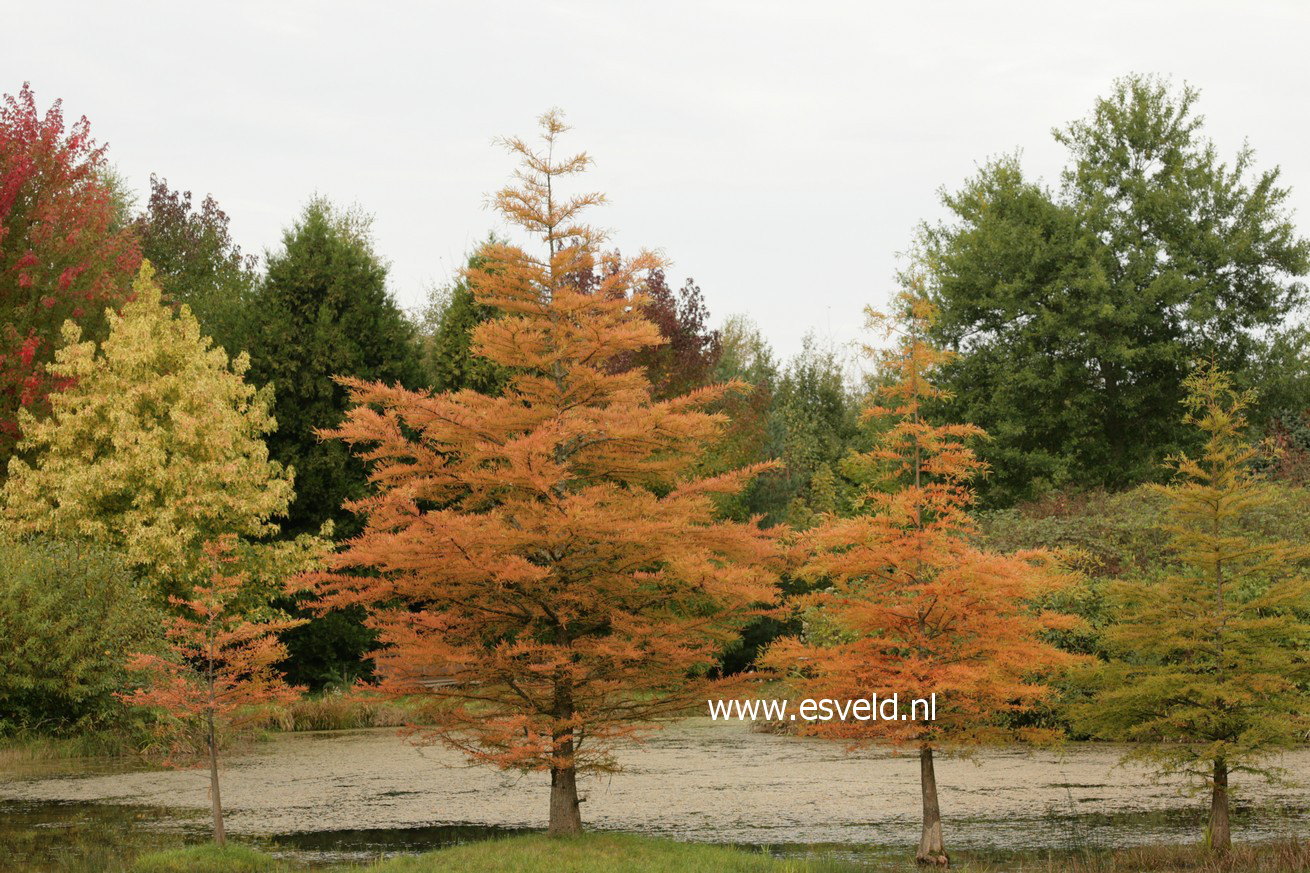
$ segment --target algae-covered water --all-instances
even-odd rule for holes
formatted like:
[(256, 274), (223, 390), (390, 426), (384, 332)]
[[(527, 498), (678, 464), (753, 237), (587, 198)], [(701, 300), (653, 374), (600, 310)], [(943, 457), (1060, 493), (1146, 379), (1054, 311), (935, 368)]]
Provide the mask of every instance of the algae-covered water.
[[(840, 744), (755, 733), (747, 725), (690, 718), (619, 754), (623, 772), (583, 783), (586, 826), (698, 841), (768, 847), (781, 854), (825, 853), (884, 867), (911, 852), (919, 832), (918, 759), (878, 749), (849, 754)], [(441, 747), (415, 747), (391, 730), (282, 734), (226, 762), (222, 786), (229, 834), (313, 865), (374, 858), (544, 827), (548, 776), (505, 774), (466, 764), (459, 754)], [(1139, 766), (1119, 766), (1120, 748), (1072, 743), (1056, 750), (991, 749), (968, 760), (940, 759), (937, 769), (948, 847), (997, 860), (1145, 844), (1196, 842), (1206, 803), (1179, 781), (1156, 782)], [(92, 760), (25, 764), (0, 773), (0, 857), (16, 869), (59, 870), (87, 852), (113, 856), (207, 836), (207, 778), (203, 773), (156, 770), (131, 761)], [(1235, 839), (1252, 841), (1299, 835), (1309, 830), (1310, 750), (1282, 758), (1288, 784), (1271, 784), (1252, 778), (1235, 779)]]

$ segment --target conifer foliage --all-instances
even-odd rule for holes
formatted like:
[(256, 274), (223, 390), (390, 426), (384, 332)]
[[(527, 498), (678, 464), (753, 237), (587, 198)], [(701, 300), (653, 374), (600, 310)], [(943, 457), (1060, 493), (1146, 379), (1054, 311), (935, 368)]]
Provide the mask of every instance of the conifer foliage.
[(891, 323), (870, 310), (871, 324), (899, 337), (891, 351), (875, 352), (885, 378), (865, 416), (882, 422), (878, 444), (853, 464), (867, 471), (868, 480), (853, 517), (828, 516), (800, 537), (801, 575), (829, 586), (801, 600), (810, 622), (806, 639), (780, 641), (766, 654), (766, 664), (789, 671), (798, 697), (850, 700), (896, 694), (901, 708), (911, 699), (936, 697), (935, 721), (919, 719), (822, 721), (805, 724), (802, 731), (851, 741), (888, 741), (917, 748), (920, 756), (924, 824), (918, 862), (946, 866), (934, 766), (934, 751), (1010, 738), (1038, 739), (1044, 732), (1007, 729), (1004, 717), (1046, 697), (1052, 689), (1042, 679), (1072, 659), (1041, 639), (1044, 631), (1069, 624), (1069, 617), (1042, 613), (1030, 606), (1037, 597), (1073, 582), (1048, 553), (991, 554), (974, 545), (976, 530), (968, 511), (973, 496), (969, 483), (983, 468), (967, 443), (985, 435), (971, 424), (933, 425), (921, 418), (922, 405), (942, 395), (931, 379), (945, 356), (925, 340), (934, 309), (913, 284), (897, 300), (897, 318)]
[(340, 443), (319, 441), (315, 430), (340, 425), (348, 402), (347, 390), (333, 380), (336, 375), (400, 383), (411, 388), (423, 387), (424, 379), (414, 332), (387, 287), (387, 266), (374, 249), (371, 216), (356, 209), (342, 209), (317, 196), (307, 204), (298, 220), (284, 232), (282, 249), (268, 255), (267, 275), (253, 302), (259, 313), (257, 334), (250, 337), (251, 379), (256, 384), (277, 386), (273, 411), (279, 426), (267, 439), (271, 457), (296, 470), (296, 493), (282, 528), (286, 534), (318, 533), (326, 521), (332, 521), (340, 538), (357, 532), (354, 517), (341, 508), (344, 501), (361, 497), (365, 490), (365, 471)]
[(257, 705), (290, 701), (302, 690), (288, 686), (274, 667), (288, 654), (276, 635), (301, 622), (271, 616), (253, 617), (240, 609), (245, 574), (226, 574), (224, 565), (233, 563), (234, 538), (229, 536), (204, 544), (204, 555), (212, 573), (209, 583), (197, 585), (190, 598), (170, 598), (176, 612), (166, 631), (170, 654), (137, 654), (128, 666), (139, 674), (144, 684), (123, 698), (131, 705), (158, 710), (157, 730), (168, 744), (167, 764), (186, 767), (198, 760), (209, 766), (214, 841), (222, 846), (225, 839), (219, 776), (219, 742), (242, 728), (258, 715)]
[[(660, 341), (659, 329), (641, 316), (640, 286), (659, 261), (646, 252), (625, 262), (601, 250), (604, 234), (580, 222), (583, 210), (604, 201), (600, 194), (561, 195), (559, 184), (589, 166), (585, 153), (562, 159), (554, 153), (565, 125), (557, 111), (542, 116), (544, 152), (514, 138), (504, 143), (521, 161), (514, 183), (493, 197), (501, 216), (539, 241), (540, 254), (504, 242), (489, 245), (467, 279), (479, 302), (503, 313), (475, 328), (473, 349), (511, 374), (500, 397), (464, 391), (431, 395), (347, 379), (356, 406), (335, 433), (369, 460), (376, 494), (353, 504), (368, 519), (365, 530), (338, 558), (336, 571), (320, 577), (327, 605), (368, 603), (383, 646), (376, 660), (386, 688), (399, 692), (428, 690), (445, 701), (431, 735), (467, 752), (473, 760), (503, 768), (551, 772), (550, 833), (581, 831), (577, 775), (614, 769), (613, 744), (703, 699), (706, 672), (722, 647), (774, 594), (774, 538), (753, 524), (717, 521), (716, 498), (739, 491), (759, 467), (699, 480), (691, 473), (704, 447), (720, 438), (728, 422), (704, 409), (724, 394), (725, 385), (657, 402), (641, 369), (614, 370), (610, 361)], [(602, 287), (581, 294), (568, 278), (596, 268)]]
[(1084, 726), (1102, 736), (1134, 742), (1133, 755), (1153, 763), (1165, 773), (1185, 773), (1212, 793), (1206, 841), (1216, 851), (1230, 847), (1228, 776), (1235, 772), (1262, 772), (1262, 761), (1276, 751), (1300, 744), (1310, 723), (1310, 701), (1304, 692), (1310, 677), (1310, 623), (1303, 617), (1310, 598), (1310, 575), (1304, 571), (1310, 548), (1254, 535), (1252, 522), (1279, 499), (1271, 483), (1259, 477), (1252, 464), (1259, 452), (1244, 437), (1251, 393), (1235, 391), (1227, 375), (1207, 365), (1188, 377), (1185, 422), (1202, 432), (1205, 446), (1197, 459), (1181, 454), (1171, 460), (1177, 479), (1160, 488), (1169, 501), (1167, 531), (1178, 563), (1158, 578), (1119, 583), (1111, 594), (1120, 619), (1106, 631), (1113, 660), (1099, 673), (1100, 693), (1080, 713)]

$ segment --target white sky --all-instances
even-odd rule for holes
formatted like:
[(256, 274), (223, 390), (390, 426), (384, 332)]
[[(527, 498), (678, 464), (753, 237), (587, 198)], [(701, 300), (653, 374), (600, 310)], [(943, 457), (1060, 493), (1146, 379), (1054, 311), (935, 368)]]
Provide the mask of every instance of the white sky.
[(1132, 71), (1163, 73), (1202, 88), (1200, 109), (1225, 157), (1249, 138), (1260, 168), (1280, 164), (1302, 221), (1310, 214), (1310, 125), (1306, 113), (1310, 4), (1298, 2), (826, 2), (385, 2), (29, 2), (5, 4), (0, 91), (13, 93), (29, 79), (43, 108), (60, 96), (70, 117), (86, 114), (114, 164), (140, 192), (153, 171), (200, 196), (211, 192), (230, 215), (237, 242), (256, 254), (279, 243), (281, 231), (314, 191), (373, 212), (379, 249), (392, 262), (391, 286), (404, 306), (420, 304), (426, 285), (447, 279), (471, 246), (497, 225), (483, 198), (502, 184), (514, 165), (490, 140), (499, 134), (535, 134), (535, 118), (551, 105), (563, 108), (575, 129), (566, 142), (591, 153), (597, 162), (586, 187), (607, 191), (612, 203), (592, 216), (624, 250), (659, 248), (672, 260), (672, 283), (695, 276), (717, 321), (732, 313), (749, 313), (782, 356), (797, 352), (807, 330), (837, 344), (859, 337), (864, 304), (886, 301), (897, 262), (919, 220), (941, 216), (936, 190), (956, 186), (986, 157), (1021, 147), (1029, 173), (1054, 181), (1064, 156), (1048, 131), (1086, 113), (1115, 77)]

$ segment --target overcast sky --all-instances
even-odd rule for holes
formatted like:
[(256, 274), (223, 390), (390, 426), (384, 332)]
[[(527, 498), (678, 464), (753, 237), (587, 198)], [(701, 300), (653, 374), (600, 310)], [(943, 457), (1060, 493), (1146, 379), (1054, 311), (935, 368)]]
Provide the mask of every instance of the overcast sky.
[(565, 143), (589, 151), (597, 162), (586, 187), (607, 191), (612, 203), (592, 216), (624, 250), (659, 248), (671, 259), (675, 284), (691, 275), (701, 286), (716, 322), (734, 312), (751, 315), (782, 356), (797, 352), (807, 331), (836, 344), (859, 337), (864, 304), (886, 301), (898, 260), (919, 220), (941, 217), (937, 189), (956, 186), (989, 156), (1020, 149), (1030, 174), (1054, 181), (1064, 159), (1049, 130), (1085, 114), (1116, 77), (1134, 71), (1166, 74), (1199, 87), (1208, 132), (1227, 157), (1247, 138), (1261, 168), (1280, 164), (1302, 223), (1310, 216), (1310, 121), (1308, 114), (1310, 4), (1298, 2), (810, 2), (351, 2), (42, 2), (7, 4), (0, 91), (12, 93), (29, 79), (42, 106), (61, 97), (70, 116), (87, 115), (117, 168), (138, 191), (146, 191), (151, 171), (200, 196), (210, 192), (229, 213), (238, 243), (256, 254), (279, 244), (281, 232), (314, 191), (373, 212), (378, 248), (392, 265), (391, 288), (407, 308), (421, 304), (427, 285), (445, 281), (497, 221), (483, 204), (514, 166), (490, 141), (499, 134), (533, 134), (536, 116), (557, 105), (575, 128)]

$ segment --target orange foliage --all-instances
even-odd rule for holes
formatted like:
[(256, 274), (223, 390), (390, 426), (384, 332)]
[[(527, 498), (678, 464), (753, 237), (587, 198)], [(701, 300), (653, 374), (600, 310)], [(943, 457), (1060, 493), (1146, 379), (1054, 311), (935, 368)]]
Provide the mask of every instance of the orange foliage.
[(1046, 679), (1076, 659), (1043, 640), (1043, 632), (1071, 626), (1073, 618), (1036, 609), (1034, 602), (1074, 581), (1049, 553), (991, 554), (976, 547), (977, 529), (968, 512), (973, 496), (969, 481), (985, 469), (967, 443), (986, 434), (972, 424), (933, 425), (922, 416), (924, 404), (944, 395), (931, 378), (946, 356), (925, 340), (934, 309), (914, 282), (899, 298), (895, 324), (870, 311), (871, 324), (899, 337), (894, 349), (876, 353), (885, 382), (864, 416), (885, 422), (876, 448), (854, 460), (869, 479), (854, 518), (829, 517), (798, 539), (802, 576), (829, 586), (801, 601), (809, 620), (806, 640), (782, 640), (765, 655), (764, 664), (789, 672), (798, 696), (842, 701), (896, 695), (903, 714), (911, 701), (936, 695), (933, 721), (902, 715), (900, 719), (816, 721), (797, 726), (804, 732), (858, 742), (876, 740), (912, 744), (919, 748), (924, 815), (918, 862), (936, 866), (950, 863), (943, 844), (933, 759), (934, 748), (971, 745), (990, 740), (1054, 738), (1054, 731), (1010, 728), (1004, 716), (1030, 706), (1053, 692)]
[(258, 719), (257, 705), (292, 700), (303, 690), (288, 686), (274, 667), (288, 656), (276, 634), (304, 622), (298, 620), (254, 619), (234, 608), (246, 579), (245, 575), (223, 575), (222, 565), (236, 561), (231, 554), (235, 538), (229, 537), (204, 545), (212, 570), (211, 582), (195, 586), (191, 599), (169, 598), (179, 612), (171, 620), (166, 632), (170, 654), (136, 654), (128, 667), (140, 674), (145, 685), (121, 697), (130, 705), (160, 710), (155, 729), (168, 745), (167, 765), (188, 767), (202, 762), (210, 767), (215, 841), (224, 842), (218, 779), (218, 747), (223, 736)]
[[(1072, 657), (1042, 640), (1042, 632), (1072, 625), (1073, 617), (1033, 609), (1033, 601), (1074, 581), (1047, 552), (994, 555), (978, 548), (975, 523), (968, 513), (973, 496), (969, 481), (984, 470), (967, 441), (986, 436), (980, 428), (968, 424), (932, 425), (921, 416), (922, 406), (943, 393), (930, 379), (946, 355), (924, 339), (933, 308), (924, 297), (908, 290), (899, 297), (899, 325), (886, 328), (899, 339), (893, 350), (875, 353), (888, 380), (863, 415), (889, 422), (876, 447), (858, 461), (873, 476), (862, 497), (861, 514), (848, 518), (830, 517), (800, 537), (804, 577), (827, 580), (832, 587), (809, 596), (804, 602), (814, 622), (831, 626), (832, 644), (787, 640), (775, 646), (767, 659), (772, 666), (793, 670), (803, 696), (851, 699), (898, 692), (901, 698), (937, 696), (936, 721), (878, 721), (813, 724), (805, 729), (821, 735), (933, 745), (968, 744), (1015, 735), (997, 717), (1027, 707), (1051, 693), (1041, 678), (1070, 663)], [(887, 322), (870, 311), (872, 324)]]
[[(317, 581), (328, 606), (367, 604), (384, 648), (375, 657), (384, 688), (397, 693), (424, 691), (446, 700), (427, 739), (438, 738), (495, 767), (552, 771), (551, 831), (579, 829), (575, 773), (611, 770), (613, 745), (704, 699), (706, 672), (725, 643), (775, 595), (774, 539), (755, 525), (718, 521), (717, 496), (737, 493), (762, 466), (697, 480), (693, 469), (705, 448), (721, 439), (727, 420), (705, 410), (732, 386), (716, 386), (657, 403), (642, 369), (614, 372), (612, 360), (661, 341), (658, 329), (641, 315), (643, 281), (661, 262), (649, 252), (627, 261), (601, 251), (604, 234), (579, 222), (581, 210), (604, 201), (598, 193), (561, 198), (558, 180), (586, 169), (587, 155), (555, 159), (556, 138), (566, 129), (555, 112), (543, 116), (544, 154), (513, 138), (504, 144), (522, 160), (514, 183), (493, 197), (502, 216), (544, 243), (540, 256), (508, 243), (486, 246), (483, 265), (466, 276), (478, 301), (504, 313), (476, 328), (473, 351), (508, 369), (513, 379), (499, 398), (468, 391), (434, 395), (345, 379), (357, 405), (334, 435), (346, 441), (369, 463), (376, 494), (352, 505), (368, 525)], [(603, 286), (581, 293), (571, 278), (594, 269)]]

